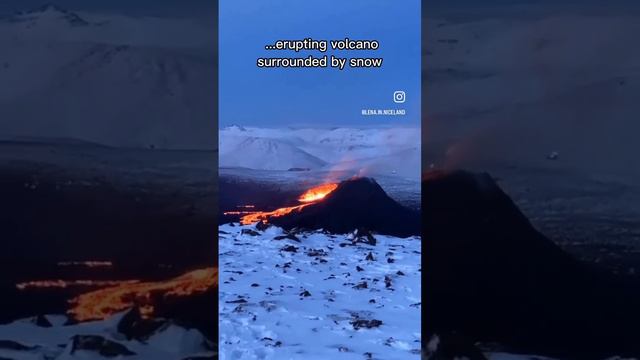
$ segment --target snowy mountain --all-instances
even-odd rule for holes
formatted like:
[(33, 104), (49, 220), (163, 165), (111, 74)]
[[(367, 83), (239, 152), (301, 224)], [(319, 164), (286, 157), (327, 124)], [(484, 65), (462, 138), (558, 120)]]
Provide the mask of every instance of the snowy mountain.
[(3, 138), (18, 136), (44, 136), (74, 138), (116, 146), (135, 147), (215, 149), (215, 122), (216, 114), (212, 98), (216, 93), (213, 45), (215, 40), (208, 24), (188, 19), (132, 18), (116, 15), (76, 14), (52, 4), (35, 10), (11, 15), (0, 19), (0, 83), (12, 85), (0, 87), (0, 133)]
[(242, 226), (228, 224), (220, 227), (220, 309), (220, 359), (285, 359), (294, 358), (317, 359), (371, 359), (402, 360), (420, 358), (421, 338), (420, 315), (421, 308), (420, 281), (420, 237), (403, 239), (375, 234), (375, 245), (355, 234), (333, 235), (321, 231), (299, 232), (286, 232), (276, 226), (259, 229), (252, 225)]
[(244, 137), (233, 148), (225, 148), (225, 152), (220, 154), (220, 166), (242, 167), (267, 170), (286, 170), (294, 168), (305, 168), (312, 169), (319, 168), (325, 165), (324, 161), (286, 142), (273, 139), (249, 137)]
[(1, 18), (0, 19), (7, 22), (23, 24), (26, 28), (32, 28), (41, 26), (45, 23), (52, 23), (59, 22), (63, 25), (78, 26), (87, 26), (90, 24), (76, 13), (67, 10), (52, 3), (49, 3), (32, 10), (22, 12)]
[[(328, 170), (350, 170), (361, 176), (380, 174), (394, 175), (419, 179), (420, 169), (420, 132), (413, 128), (290, 128), (265, 128), (233, 126), (221, 129), (219, 142), (221, 166), (240, 166), (265, 170), (288, 170), (291, 163), (301, 163), (296, 158), (312, 156), (321, 161), (305, 166), (295, 166), (315, 169), (322, 168)], [(241, 151), (248, 143), (259, 143), (267, 150), (270, 146), (288, 149), (277, 154), (266, 151)]]

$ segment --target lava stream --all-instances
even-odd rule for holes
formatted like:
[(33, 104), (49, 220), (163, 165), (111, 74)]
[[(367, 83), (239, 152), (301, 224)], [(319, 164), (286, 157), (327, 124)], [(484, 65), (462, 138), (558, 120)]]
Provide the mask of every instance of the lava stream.
[(262, 221), (267, 223), (269, 218), (274, 217), (278, 217), (286, 215), (295, 211), (299, 211), (307, 206), (318, 202), (322, 200), (337, 188), (339, 184), (333, 183), (326, 183), (310, 189), (303, 193), (297, 200), (302, 204), (294, 206), (280, 208), (273, 211), (231, 211), (223, 213), (226, 215), (242, 215), (240, 222), (244, 225), (248, 225)]
[(193, 271), (169, 280), (160, 282), (147, 282), (125, 283), (116, 286), (98, 290), (80, 295), (70, 301), (71, 307), (69, 314), (77, 321), (101, 320), (137, 305), (141, 310), (142, 315), (153, 316), (158, 301), (204, 293), (218, 285), (218, 268), (207, 268)]

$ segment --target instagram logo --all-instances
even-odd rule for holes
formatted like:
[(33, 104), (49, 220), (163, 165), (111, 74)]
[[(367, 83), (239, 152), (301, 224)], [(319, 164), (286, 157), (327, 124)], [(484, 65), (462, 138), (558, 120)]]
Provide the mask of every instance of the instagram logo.
[(394, 101), (396, 103), (404, 103), (406, 100), (406, 93), (403, 91), (395, 91), (393, 95)]

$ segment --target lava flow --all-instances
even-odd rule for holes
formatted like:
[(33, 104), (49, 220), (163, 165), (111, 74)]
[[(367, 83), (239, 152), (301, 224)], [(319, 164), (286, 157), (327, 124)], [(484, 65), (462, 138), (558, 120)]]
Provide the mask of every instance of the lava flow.
[(153, 316), (158, 303), (165, 300), (203, 293), (217, 286), (218, 282), (218, 268), (206, 268), (193, 271), (167, 281), (159, 282), (147, 282), (125, 283), (112, 287), (98, 290), (81, 295), (69, 301), (72, 307), (68, 312), (76, 321), (102, 320), (134, 306), (138, 306), (143, 316)]
[(326, 183), (328, 184), (323, 184), (308, 190), (299, 197), (298, 200), (301, 204), (295, 206), (279, 208), (273, 211), (232, 211), (223, 213), (226, 215), (242, 215), (240, 222), (244, 225), (248, 225), (262, 221), (267, 223), (269, 218), (274, 217), (278, 217), (286, 215), (295, 211), (299, 211), (305, 207), (322, 200), (323, 199), (337, 188), (339, 184), (333, 183)]

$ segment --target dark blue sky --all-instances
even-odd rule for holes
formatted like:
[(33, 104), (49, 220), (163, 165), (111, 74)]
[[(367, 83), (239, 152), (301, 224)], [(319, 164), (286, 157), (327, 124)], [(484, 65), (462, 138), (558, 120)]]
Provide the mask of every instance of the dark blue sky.
[[(325, 125), (368, 125), (382, 123), (419, 124), (420, 112), (420, 0), (393, 1), (389, 0), (233, 0), (220, 3), (220, 125), (225, 126), (232, 124), (270, 126)], [(346, 69), (342, 71), (330, 68), (312, 69), (259, 69), (256, 65), (257, 57), (305, 57), (309, 55), (322, 56), (321, 52), (299, 52), (265, 51), (264, 46), (278, 39), (301, 39), (307, 37), (318, 39), (375, 39), (380, 41), (379, 51), (337, 52), (328, 51), (326, 55), (372, 57), (384, 57), (383, 67), (378, 69)], [(407, 117), (380, 116), (366, 117), (361, 115), (361, 109), (407, 109)], [(400, 107), (392, 101), (395, 90), (405, 90), (408, 101)]]
[(637, 12), (640, 8), (640, 1), (636, 0), (424, 0), (423, 15), (428, 17), (454, 13), (474, 14), (483, 17), (522, 17), (561, 13), (577, 15), (582, 14), (593, 14), (597, 15), (626, 13), (630, 11)]
[(52, 3), (68, 9), (76, 11), (92, 11), (125, 14), (139, 16), (187, 17), (202, 17), (208, 14), (214, 14), (216, 9), (217, 4), (217, 0), (102, 0), (59, 0), (55, 1), (37, 0), (0, 0), (0, 14), (4, 14), (19, 11), (27, 10), (38, 7), (47, 3)]

